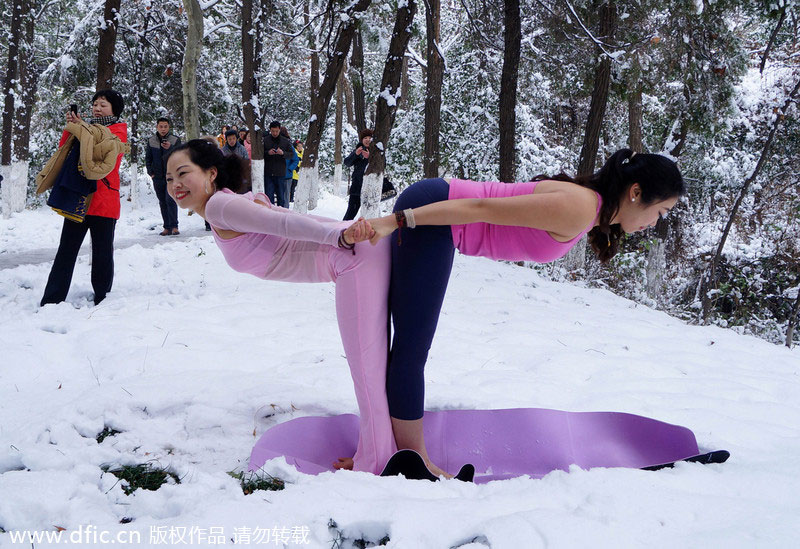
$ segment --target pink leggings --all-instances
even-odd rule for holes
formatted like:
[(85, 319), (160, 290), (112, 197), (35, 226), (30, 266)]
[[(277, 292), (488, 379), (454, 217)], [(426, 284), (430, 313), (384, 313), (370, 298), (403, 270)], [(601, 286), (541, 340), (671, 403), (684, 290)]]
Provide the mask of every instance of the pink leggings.
[(388, 352), (388, 298), (390, 274), (390, 239), (382, 239), (375, 247), (365, 241), (356, 245), (355, 256), (351, 251), (336, 249), (330, 252), (328, 260), (336, 285), (336, 310), (340, 333), (354, 384), (360, 417), (359, 440), (354, 459), (354, 470), (379, 473), (396, 449), (388, 407), (386, 391), (386, 368)]

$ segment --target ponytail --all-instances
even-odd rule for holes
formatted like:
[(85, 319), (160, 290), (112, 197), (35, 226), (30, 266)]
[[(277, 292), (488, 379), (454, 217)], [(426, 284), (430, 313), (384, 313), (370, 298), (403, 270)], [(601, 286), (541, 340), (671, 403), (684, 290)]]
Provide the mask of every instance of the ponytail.
[(621, 149), (614, 153), (605, 163), (599, 171), (591, 175), (572, 178), (562, 173), (554, 177), (538, 176), (533, 181), (547, 179), (573, 182), (597, 192), (601, 196), (602, 204), (598, 217), (598, 225), (590, 230), (587, 235), (589, 243), (599, 260), (604, 263), (608, 261), (618, 252), (621, 239), (624, 234), (620, 224), (610, 224), (620, 209), (620, 200), (632, 184), (639, 183), (642, 191), (641, 200), (645, 205), (685, 194), (686, 190), (684, 182), (676, 164), (664, 156), (655, 154), (636, 153), (629, 149)]
[(206, 171), (213, 167), (217, 169), (217, 175), (213, 183), (217, 190), (228, 189), (236, 193), (244, 191), (247, 172), (247, 164), (235, 154), (225, 156), (216, 144), (204, 139), (193, 139), (175, 148), (171, 154), (184, 149), (189, 156), (191, 161)]
[(587, 177), (579, 177), (576, 182), (599, 193), (602, 199), (602, 203), (597, 226), (587, 233), (589, 243), (600, 261), (604, 263), (608, 261), (618, 252), (619, 244), (624, 232), (619, 224), (611, 225), (611, 221), (618, 213), (623, 195), (634, 183), (638, 183), (641, 189), (641, 202), (646, 205), (682, 195), (687, 191), (684, 182), (676, 163), (666, 157), (658, 154), (636, 153), (629, 149), (621, 149), (610, 157), (599, 171)]

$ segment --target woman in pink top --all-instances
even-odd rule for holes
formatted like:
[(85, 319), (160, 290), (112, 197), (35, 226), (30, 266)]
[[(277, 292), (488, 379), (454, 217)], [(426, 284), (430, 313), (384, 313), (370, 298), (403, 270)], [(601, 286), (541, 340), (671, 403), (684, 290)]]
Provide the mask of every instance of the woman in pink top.
[[(224, 157), (216, 145), (197, 139), (177, 147), (169, 157), (166, 176), (169, 194), (181, 208), (194, 210), (212, 225), (214, 238), (231, 268), (265, 279), (298, 282), (335, 282), (337, 320), (355, 388), (360, 415), (360, 437), (353, 461), (354, 469), (379, 473), (395, 449), (385, 391), (386, 360), (388, 348), (388, 290), (390, 266), (388, 241), (374, 248), (365, 241), (369, 234), (368, 224), (362, 219), (356, 222), (341, 222), (319, 217), (304, 215), (271, 205), (264, 194), (236, 194), (242, 187), (246, 168), (236, 155)], [(349, 456), (336, 467), (353, 467)]]
[(624, 148), (612, 155), (599, 172), (587, 177), (572, 179), (563, 175), (555, 178), (539, 177), (533, 182), (513, 184), (434, 179), (417, 182), (404, 191), (396, 202), (394, 215), (371, 220), (373, 243), (401, 228), (392, 240), (392, 277), (390, 305), (394, 329), (387, 384), (389, 405), (397, 447), (417, 450), (434, 474), (447, 474), (430, 462), (425, 446), (422, 419), (424, 407), (424, 367), (436, 327), (452, 266), (455, 247), (463, 253), (497, 259), (549, 262), (564, 256), (588, 231), (590, 244), (601, 261), (608, 261), (617, 251), (621, 236), (654, 225), (660, 215), (666, 214), (686, 190), (676, 163), (660, 155), (638, 154)]

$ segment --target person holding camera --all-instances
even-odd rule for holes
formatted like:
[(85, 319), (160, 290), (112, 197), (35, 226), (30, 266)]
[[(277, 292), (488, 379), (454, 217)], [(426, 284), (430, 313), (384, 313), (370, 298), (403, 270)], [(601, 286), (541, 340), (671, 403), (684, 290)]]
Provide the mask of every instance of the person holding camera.
[(178, 221), (177, 206), (173, 199), (166, 193), (166, 163), (169, 155), (175, 147), (181, 144), (181, 139), (171, 133), (171, 122), (167, 117), (162, 117), (157, 120), (156, 133), (148, 139), (145, 158), (147, 172), (153, 180), (155, 191), (159, 202), (163, 223), (163, 230), (160, 234), (161, 236), (176, 235), (180, 234), (178, 228)]
[(99, 304), (111, 289), (114, 275), (114, 234), (116, 221), (120, 216), (120, 177), (119, 170), (122, 157), (127, 150), (127, 124), (119, 119), (125, 105), (121, 93), (111, 89), (97, 91), (92, 98), (91, 119), (86, 123), (77, 112), (77, 106), (73, 106), (66, 114), (66, 126), (62, 134), (59, 147), (63, 146), (71, 135), (75, 136), (81, 147), (81, 167), (87, 173), (97, 174), (96, 188), (83, 221), (77, 222), (65, 216), (58, 248), (40, 305), (63, 302), (67, 296), (80, 247), (88, 231), (91, 236), (91, 282), (94, 292), (94, 305)]
[(372, 140), (373, 132), (371, 129), (364, 129), (359, 134), (359, 143), (355, 149), (348, 157), (343, 160), (344, 165), (352, 168), (351, 182), (348, 193), (349, 197), (348, 207), (343, 220), (353, 220), (361, 206), (361, 190), (365, 171), (369, 162), (369, 148)]
[(272, 203), (285, 208), (289, 208), (289, 185), (286, 179), (287, 161), (291, 160), (295, 153), (290, 140), (281, 134), (281, 125), (279, 121), (272, 121), (269, 126), (269, 133), (264, 135), (264, 149), (265, 193)]

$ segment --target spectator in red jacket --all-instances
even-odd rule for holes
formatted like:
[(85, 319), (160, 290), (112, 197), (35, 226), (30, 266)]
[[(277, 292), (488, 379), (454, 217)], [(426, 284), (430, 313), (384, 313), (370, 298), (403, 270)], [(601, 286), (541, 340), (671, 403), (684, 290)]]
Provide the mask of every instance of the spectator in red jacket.
[[(94, 304), (100, 303), (111, 289), (114, 275), (113, 247), (115, 224), (120, 215), (120, 180), (119, 169), (123, 154), (119, 154), (115, 165), (108, 175), (97, 182), (97, 187), (83, 222), (77, 223), (65, 218), (58, 249), (41, 302), (42, 306), (49, 303), (59, 303), (66, 299), (79, 250), (87, 232), (91, 233), (92, 255), (91, 281), (94, 292)], [(87, 123), (105, 125), (121, 143), (127, 143), (127, 125), (119, 120), (124, 107), (124, 99), (115, 89), (97, 90), (92, 99), (92, 116)], [(79, 114), (69, 111), (66, 116), (66, 123), (85, 124)], [(62, 135), (59, 147), (67, 140), (69, 133), (65, 130)]]

